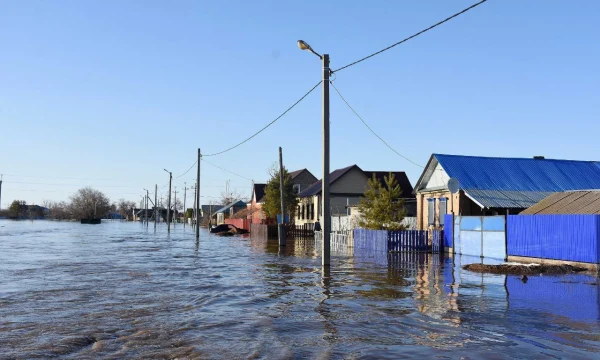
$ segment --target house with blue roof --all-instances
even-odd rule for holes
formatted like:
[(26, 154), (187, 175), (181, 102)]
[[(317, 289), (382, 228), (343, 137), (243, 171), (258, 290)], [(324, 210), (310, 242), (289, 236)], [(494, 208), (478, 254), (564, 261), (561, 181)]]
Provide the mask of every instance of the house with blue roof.
[[(600, 163), (593, 161), (582, 161), (547, 159), (543, 157), (525, 158), (504, 158), (433, 154), (414, 188), (417, 201), (417, 229), (424, 229), (444, 226), (444, 214), (472, 216), (517, 214), (540, 201), (553, 193), (574, 190), (585, 190), (600, 189)], [(455, 179), (454, 183), (458, 183), (458, 192), (450, 193), (448, 185), (449, 179)]]

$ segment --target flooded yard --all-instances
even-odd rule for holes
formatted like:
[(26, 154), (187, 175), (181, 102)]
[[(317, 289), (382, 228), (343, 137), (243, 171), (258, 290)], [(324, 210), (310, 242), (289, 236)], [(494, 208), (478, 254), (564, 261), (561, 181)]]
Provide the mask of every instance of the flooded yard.
[(196, 243), (192, 229), (178, 224), (168, 235), (164, 225), (145, 227), (138, 223), (107, 222), (100, 225), (38, 221), (0, 221), (0, 359), (63, 358), (67, 359), (274, 358), (333, 358), (534, 358), (581, 359), (600, 358), (600, 288), (596, 277), (584, 274), (530, 276), (525, 283), (519, 276), (472, 273), (460, 267), (470, 259), (416, 254), (350, 256), (346, 251), (334, 251), (330, 271), (321, 269), (318, 249), (313, 240), (288, 240), (285, 249), (278, 249), (277, 242), (245, 237), (214, 237), (202, 229), (200, 241)]

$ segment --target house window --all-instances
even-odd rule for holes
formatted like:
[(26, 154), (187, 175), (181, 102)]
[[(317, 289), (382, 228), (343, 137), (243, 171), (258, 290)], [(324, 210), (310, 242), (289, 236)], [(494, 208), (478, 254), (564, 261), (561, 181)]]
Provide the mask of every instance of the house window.
[(310, 204), (310, 211), (311, 215), (310, 219), (313, 220), (314, 220), (314, 203)]
[(430, 226), (435, 225), (435, 203), (436, 199), (434, 198), (429, 198), (428, 201), (428, 225)]
[(299, 194), (301, 191), (301, 185), (299, 184), (295, 184), (294, 183), (293, 188), (295, 194)]
[(297, 219), (300, 219), (300, 207), (298, 204), (296, 214)]
[(302, 205), (302, 209), (301, 211), (302, 217), (301, 217), (303, 221), (305, 218), (305, 207), (306, 206)]
[(440, 201), (439, 206), (439, 224), (440, 226), (444, 226), (444, 221), (445, 215), (447, 212), (447, 198), (440, 198), (439, 201)]

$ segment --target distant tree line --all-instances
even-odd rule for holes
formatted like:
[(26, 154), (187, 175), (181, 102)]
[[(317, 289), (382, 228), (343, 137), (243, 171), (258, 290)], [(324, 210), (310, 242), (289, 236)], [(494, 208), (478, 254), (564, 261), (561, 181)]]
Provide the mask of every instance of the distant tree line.
[(90, 187), (86, 187), (79, 190), (70, 197), (69, 201), (58, 201), (44, 200), (42, 206), (34, 205), (27, 205), (25, 201), (19, 200), (14, 200), (9, 207), (2, 215), (14, 219), (34, 219), (43, 218), (57, 220), (78, 220), (88, 218), (104, 218), (108, 217), (110, 213), (121, 215), (126, 218), (131, 218), (135, 206), (135, 202), (122, 199), (115, 203), (111, 203), (108, 197), (103, 193)]

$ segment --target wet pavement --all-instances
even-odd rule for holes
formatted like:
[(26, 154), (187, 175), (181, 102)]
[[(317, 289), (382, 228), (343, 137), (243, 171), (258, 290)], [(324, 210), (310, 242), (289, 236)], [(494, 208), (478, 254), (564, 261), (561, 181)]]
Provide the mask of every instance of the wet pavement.
[(419, 254), (375, 254), (349, 255), (347, 251), (334, 249), (330, 271), (323, 271), (313, 240), (288, 240), (286, 249), (279, 249), (276, 242), (244, 237), (215, 238), (202, 229), (200, 242), (196, 242), (191, 228), (178, 224), (169, 236), (162, 224), (155, 233), (152, 223), (148, 229), (137, 223), (107, 222), (100, 225), (38, 221), (0, 221), (0, 359), (62, 358), (66, 359), (261, 358), (275, 359), (314, 358), (320, 359), (387, 358), (531, 358), (600, 359), (600, 288), (596, 277), (587, 275), (531, 276), (525, 284), (518, 276), (484, 275), (461, 270), (460, 265), (476, 259)]

